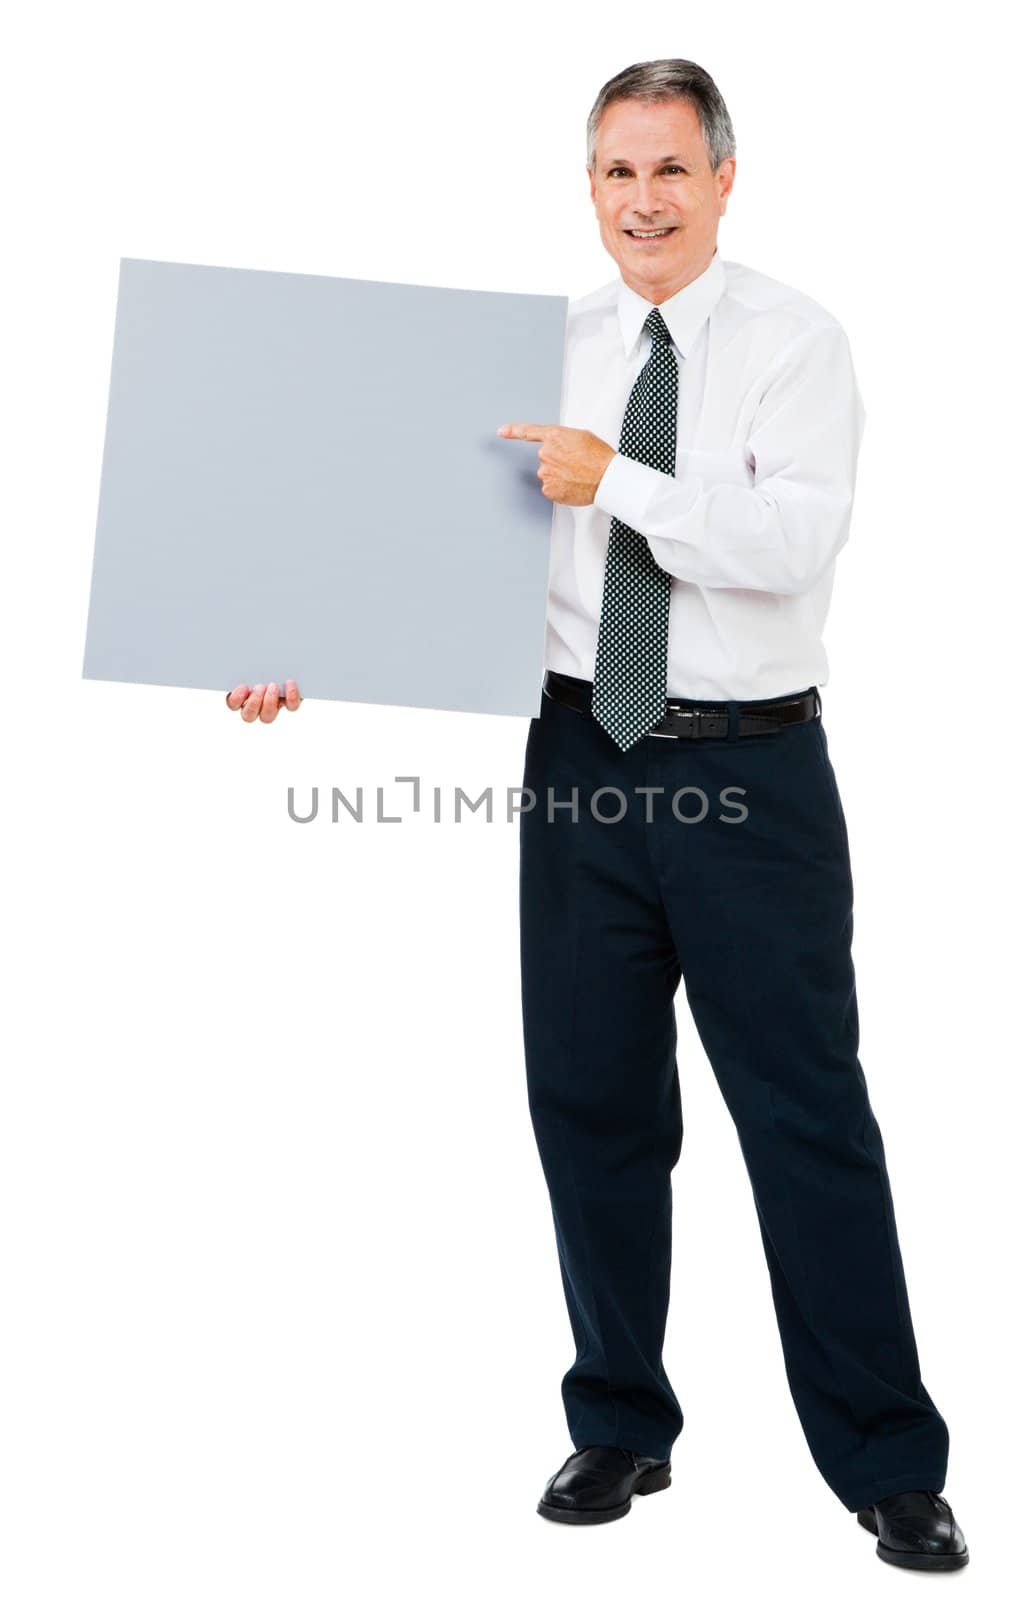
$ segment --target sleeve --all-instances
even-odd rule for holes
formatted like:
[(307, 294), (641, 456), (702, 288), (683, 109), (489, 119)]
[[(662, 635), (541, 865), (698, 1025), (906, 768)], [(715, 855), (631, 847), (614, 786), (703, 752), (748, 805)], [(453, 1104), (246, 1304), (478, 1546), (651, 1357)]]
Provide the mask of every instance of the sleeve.
[(611, 459), (596, 490), (595, 504), (646, 537), (655, 561), (675, 577), (704, 586), (799, 594), (813, 587), (847, 540), (854, 496), (857, 460), (865, 418), (845, 330), (835, 322), (805, 330), (788, 344), (770, 369), (747, 436), (747, 453), (753, 464), (753, 484), (710, 481), (702, 469), (702, 458), (686, 454), (685, 469), (674, 477), (618, 453)]

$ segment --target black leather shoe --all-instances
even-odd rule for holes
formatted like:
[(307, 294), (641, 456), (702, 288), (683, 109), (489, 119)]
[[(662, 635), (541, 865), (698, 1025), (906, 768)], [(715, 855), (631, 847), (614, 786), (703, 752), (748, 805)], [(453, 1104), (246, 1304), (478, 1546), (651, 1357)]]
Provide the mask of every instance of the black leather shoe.
[(897, 1566), (934, 1571), (952, 1570), (968, 1563), (969, 1555), (964, 1536), (946, 1499), (935, 1491), (919, 1490), (902, 1492), (882, 1498), (872, 1506), (858, 1511), (857, 1518), (861, 1526), (878, 1534), (877, 1554), (884, 1560)]
[(577, 1449), (548, 1481), (537, 1507), (538, 1513), (550, 1519), (569, 1523), (594, 1524), (616, 1519), (629, 1512), (633, 1494), (648, 1494), (668, 1487), (670, 1483), (670, 1461), (647, 1457), (619, 1447), (596, 1445)]

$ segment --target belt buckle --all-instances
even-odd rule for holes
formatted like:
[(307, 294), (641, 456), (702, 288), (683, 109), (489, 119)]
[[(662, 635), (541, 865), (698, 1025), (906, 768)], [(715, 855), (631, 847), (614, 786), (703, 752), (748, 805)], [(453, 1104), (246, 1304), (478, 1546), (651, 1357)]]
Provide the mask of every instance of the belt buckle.
[(694, 709), (670, 709), (666, 714), (678, 723), (684, 723), (685, 727), (677, 728), (673, 737), (695, 739), (700, 737), (701, 731), (701, 711)]

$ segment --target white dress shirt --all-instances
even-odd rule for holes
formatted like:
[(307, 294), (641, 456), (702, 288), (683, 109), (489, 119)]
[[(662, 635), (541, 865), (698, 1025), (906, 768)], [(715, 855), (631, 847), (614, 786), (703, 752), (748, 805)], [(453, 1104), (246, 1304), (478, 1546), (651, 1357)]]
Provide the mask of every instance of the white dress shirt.
[[(656, 563), (672, 574), (668, 645), (668, 694), (701, 699), (757, 699), (782, 695), (828, 681), (828, 662), (821, 638), (832, 589), (835, 558), (848, 536), (864, 413), (845, 332), (831, 313), (801, 292), (737, 262), (724, 261), (718, 249), (704, 272), (660, 305), (678, 362), (677, 459), (674, 477), (620, 454), (610, 460), (590, 506), (553, 505), (545, 666), (585, 679), (593, 677), (611, 515), (646, 537)], [(651, 348), (642, 324), (653, 305), (618, 278), (569, 305), (560, 422), (591, 431), (617, 450), (627, 398)]]

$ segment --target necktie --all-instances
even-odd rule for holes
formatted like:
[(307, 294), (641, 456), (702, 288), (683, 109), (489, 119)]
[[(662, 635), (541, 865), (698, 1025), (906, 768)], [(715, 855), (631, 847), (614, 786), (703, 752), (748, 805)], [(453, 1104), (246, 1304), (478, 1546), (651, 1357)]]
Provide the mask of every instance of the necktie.
[[(605, 570), (591, 706), (592, 714), (623, 751), (629, 748), (664, 716), (667, 688), (667, 641), (671, 575), (657, 565), (643, 536), (612, 516)], [(674, 476), (677, 444), (677, 364), (668, 329), (656, 306), (643, 324), (651, 339), (651, 352), (630, 394), (623, 422), (618, 452)]]

